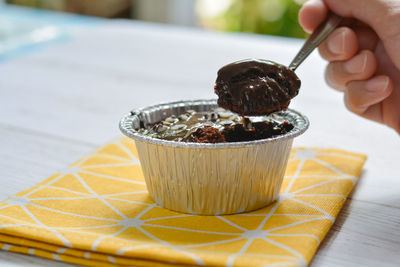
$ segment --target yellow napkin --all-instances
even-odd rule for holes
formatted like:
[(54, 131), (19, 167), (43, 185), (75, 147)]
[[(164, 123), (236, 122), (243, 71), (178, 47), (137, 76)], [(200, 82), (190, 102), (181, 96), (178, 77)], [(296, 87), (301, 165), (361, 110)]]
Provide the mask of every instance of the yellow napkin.
[(198, 216), (173, 212), (156, 206), (148, 195), (134, 145), (128, 139), (122, 138), (81, 159), (63, 171), (55, 174), (39, 184), (0, 203), (0, 245), (3, 250), (33, 255), (71, 263), (92, 266), (126, 265), (143, 266), (198, 265), (229, 266), (305, 266), (310, 262), (318, 246), (332, 225), (360, 173), (366, 156), (333, 149), (301, 148), (293, 149), (289, 161), (279, 200), (270, 206), (250, 213), (226, 216)]

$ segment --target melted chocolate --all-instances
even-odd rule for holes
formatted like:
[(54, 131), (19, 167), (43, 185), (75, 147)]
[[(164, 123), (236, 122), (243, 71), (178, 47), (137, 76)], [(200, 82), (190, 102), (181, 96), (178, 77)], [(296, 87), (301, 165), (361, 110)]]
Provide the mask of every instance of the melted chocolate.
[(148, 128), (140, 128), (138, 131), (148, 136), (160, 139), (184, 142), (207, 143), (213, 143), (236, 142), (264, 139), (284, 134), (292, 130), (294, 126), (288, 122), (278, 118), (274, 119), (274, 114), (270, 117), (254, 117), (250, 118), (242, 117), (221, 108), (217, 108), (208, 112), (197, 112), (190, 110), (178, 116), (170, 116), (164, 120), (148, 126)]
[(215, 86), (215, 92), (218, 96), (218, 105), (222, 107), (243, 115), (267, 115), (276, 111), (286, 110), (292, 98), (296, 96), (300, 87), (301, 82), (295, 73), (291, 70), (284, 66), (274, 62), (265, 60), (248, 59), (229, 64), (219, 70)]

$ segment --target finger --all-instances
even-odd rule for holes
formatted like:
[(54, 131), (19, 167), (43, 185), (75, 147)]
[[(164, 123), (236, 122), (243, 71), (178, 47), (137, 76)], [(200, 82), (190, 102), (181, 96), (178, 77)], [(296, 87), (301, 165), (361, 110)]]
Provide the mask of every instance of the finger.
[(326, 6), (322, 0), (310, 0), (305, 3), (302, 7), (299, 12), (299, 22), (300, 24), (306, 32), (310, 33), (325, 19), (328, 10)]
[(356, 81), (349, 83), (347, 88), (345, 91), (344, 100), (347, 108), (354, 113), (372, 120), (380, 122), (383, 122), (381, 109), (377, 109), (375, 106), (388, 97), (391, 93), (393, 89), (393, 83), (389, 77), (384, 75), (380, 75), (372, 78), (367, 81)]
[(339, 61), (333, 62), (328, 65), (326, 69), (325, 76), (327, 82), (329, 86), (340, 91), (344, 91), (346, 88), (348, 83), (352, 81), (366, 80), (372, 77), (376, 71), (377, 67), (377, 61), (375, 56), (370, 50), (364, 50), (349, 60), (347, 61)]
[(398, 56), (399, 46), (400, 27), (397, 26), (400, 24), (399, 8), (400, 10), (400, 1), (392, 0), (393, 1), (385, 0), (369, 0), (371, 1), (363, 0), (323, 0), (325, 4), (329, 7), (329, 9), (338, 14), (345, 17), (355, 18), (371, 26), (371, 27), (377, 34), (384, 44), (386, 49), (394, 64), (400, 70), (400, 57)]
[(347, 27), (340, 27), (333, 32), (319, 47), (319, 51), (322, 57), (327, 60), (330, 61), (347, 60), (354, 56), (357, 52), (359, 47), (357, 36), (353, 30)]
[[(385, 105), (383, 102), (386, 102), (387, 98), (381, 102), (370, 106), (362, 115), (362, 117), (381, 123), (382, 123), (392, 128), (398, 132), (399, 135), (400, 133), (400, 114), (398, 113), (387, 113), (385, 110)], [(390, 121), (388, 121), (384, 118), (388, 117)]]
[(375, 48), (377, 44), (379, 39), (376, 33), (371, 27), (364, 23), (356, 19), (346, 18), (342, 20), (341, 26), (350, 27), (356, 34), (359, 44), (359, 49), (365, 49), (373, 51)]
[[(400, 101), (400, 90), (397, 90), (393, 89), (391, 95), (382, 102), (382, 109), (381, 107), (382, 119), (383, 123), (394, 129), (400, 134), (400, 105), (399, 107)], [(393, 84), (396, 84), (396, 77), (393, 77), (392, 80)]]

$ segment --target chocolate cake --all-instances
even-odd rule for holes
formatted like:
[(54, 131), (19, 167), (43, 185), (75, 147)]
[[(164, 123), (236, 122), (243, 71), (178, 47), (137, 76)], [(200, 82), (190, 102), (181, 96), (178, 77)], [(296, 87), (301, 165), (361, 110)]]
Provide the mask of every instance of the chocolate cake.
[(286, 110), (289, 104), (291, 99), (297, 95), (301, 84), (299, 79), (294, 72), (283, 65), (267, 60), (248, 59), (229, 64), (223, 67), (218, 71), (218, 75), (215, 86), (215, 92), (218, 96), (218, 104), (219, 106), (237, 113), (250, 116), (259, 115), (267, 115), (277, 111)]
[(225, 138), (221, 131), (216, 128), (209, 126), (203, 126), (205, 127), (198, 128), (188, 136), (185, 140), (186, 142), (205, 143), (221, 143), (226, 142)]
[(165, 140), (185, 142), (206, 143), (213, 143), (236, 142), (264, 139), (284, 134), (293, 129), (293, 125), (286, 121), (282, 121), (277, 118), (275, 120), (274, 115), (248, 118), (243, 117), (222, 108), (218, 108), (207, 112), (197, 112), (193, 110), (189, 110), (178, 116), (173, 115), (159, 122), (136, 130), (148, 136)]

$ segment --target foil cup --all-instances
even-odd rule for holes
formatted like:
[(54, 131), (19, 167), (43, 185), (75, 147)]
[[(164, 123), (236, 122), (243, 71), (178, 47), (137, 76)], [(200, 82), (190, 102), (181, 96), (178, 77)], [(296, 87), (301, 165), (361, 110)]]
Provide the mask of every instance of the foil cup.
[(278, 198), (294, 137), (303, 133), (308, 127), (309, 123), (307, 118), (296, 111), (290, 109), (276, 114), (294, 125), (294, 129), (283, 135), (261, 140), (242, 142), (209, 144), (211, 143), (189, 143), (163, 140), (149, 137), (137, 132), (135, 129), (158, 122), (172, 115), (179, 115), (190, 109), (200, 112), (208, 111), (218, 106), (216, 100), (194, 100), (160, 104), (132, 111), (120, 120), (120, 128), (123, 133), (135, 141), (146, 184), (150, 195), (156, 203), (165, 208), (179, 212), (203, 215), (214, 215), (231, 214), (251, 211), (268, 205)]

